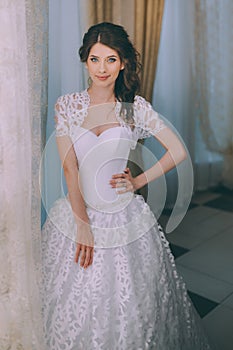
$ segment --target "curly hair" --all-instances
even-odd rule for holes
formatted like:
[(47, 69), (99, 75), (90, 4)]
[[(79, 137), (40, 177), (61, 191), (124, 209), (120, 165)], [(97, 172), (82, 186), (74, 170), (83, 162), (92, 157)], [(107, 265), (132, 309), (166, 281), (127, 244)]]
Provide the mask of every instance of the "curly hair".
[(115, 83), (114, 93), (117, 100), (121, 102), (122, 105), (121, 110), (121, 114), (128, 122), (133, 120), (133, 110), (131, 105), (134, 101), (135, 95), (140, 91), (140, 84), (139, 73), (141, 69), (141, 65), (139, 61), (140, 56), (129, 39), (129, 36), (122, 26), (107, 22), (104, 22), (91, 26), (85, 34), (83, 38), (83, 43), (79, 50), (80, 58), (82, 62), (86, 62), (88, 58), (92, 46), (98, 42), (109, 47), (117, 52), (121, 60), (124, 64), (124, 69), (120, 71)]

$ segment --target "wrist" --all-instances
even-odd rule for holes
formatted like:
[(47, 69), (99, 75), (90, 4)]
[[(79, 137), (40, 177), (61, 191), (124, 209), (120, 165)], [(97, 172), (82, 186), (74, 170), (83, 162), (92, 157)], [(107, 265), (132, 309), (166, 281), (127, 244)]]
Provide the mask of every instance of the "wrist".
[(146, 173), (141, 173), (141, 174), (135, 177), (134, 180), (134, 186), (135, 190), (137, 190), (141, 188), (147, 184), (148, 183), (147, 178), (145, 174)]
[(83, 227), (87, 225), (89, 225), (89, 221), (88, 217), (81, 217), (76, 215), (75, 218), (76, 223), (78, 227)]

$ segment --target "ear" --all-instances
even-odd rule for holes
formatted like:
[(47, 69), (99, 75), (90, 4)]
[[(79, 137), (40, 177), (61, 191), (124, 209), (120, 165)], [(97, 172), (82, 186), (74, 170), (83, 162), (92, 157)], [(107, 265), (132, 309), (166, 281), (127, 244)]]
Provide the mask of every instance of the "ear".
[(125, 68), (123, 64), (122, 67), (119, 69), (122, 70)]

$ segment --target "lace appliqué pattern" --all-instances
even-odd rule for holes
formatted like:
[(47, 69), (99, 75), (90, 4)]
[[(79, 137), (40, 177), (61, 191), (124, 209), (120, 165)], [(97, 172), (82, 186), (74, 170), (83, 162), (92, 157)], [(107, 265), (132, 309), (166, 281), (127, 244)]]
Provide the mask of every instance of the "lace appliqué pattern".
[[(48, 219), (43, 230), (43, 243), (42, 247), (44, 266), (44, 309), (47, 346), (47, 350), (129, 350), (206, 350), (210, 349), (200, 326), (200, 322), (189, 300), (183, 280), (177, 273), (174, 260), (167, 241), (160, 226), (156, 223), (149, 231), (144, 233), (139, 239), (124, 246), (105, 249), (95, 248), (93, 264), (85, 270), (73, 261), (76, 247), (75, 242), (59, 231), (53, 221)], [(72, 213), (64, 203), (65, 199), (61, 199), (53, 210), (53, 216), (59, 216), (63, 218), (63, 229), (68, 233), (71, 229)], [(111, 222), (106, 218), (98, 216), (94, 210), (90, 209), (88, 213), (91, 222), (101, 221), (102, 227), (125, 221), (124, 215), (111, 216)], [(131, 211), (130, 217), (134, 216), (137, 212)]]
[(87, 114), (87, 110), (90, 102), (89, 96), (85, 91), (81, 93), (67, 94), (59, 97), (55, 106), (55, 110), (56, 132), (56, 136), (64, 136), (70, 134), (71, 126), (74, 125), (80, 126)]
[[(79, 93), (67, 94), (59, 97), (55, 106), (56, 135), (57, 136), (63, 136), (68, 135), (75, 139), (75, 131), (76, 127), (81, 126), (88, 112), (88, 108), (90, 104), (90, 98), (87, 89)], [(134, 124), (135, 126), (133, 135), (135, 140), (149, 137), (156, 134), (166, 127), (165, 123), (161, 118), (158, 113), (154, 111), (150, 103), (146, 101), (143, 97), (136, 95), (133, 106), (134, 110)], [(121, 104), (118, 100), (115, 107), (115, 114), (118, 121), (122, 127), (129, 127), (120, 115)]]
[(147, 101), (142, 97), (137, 95), (135, 98), (134, 105), (134, 117), (136, 129), (136, 134), (139, 139), (147, 138), (158, 133), (162, 130), (166, 128), (166, 125), (162, 119), (157, 112), (154, 111), (150, 103)]

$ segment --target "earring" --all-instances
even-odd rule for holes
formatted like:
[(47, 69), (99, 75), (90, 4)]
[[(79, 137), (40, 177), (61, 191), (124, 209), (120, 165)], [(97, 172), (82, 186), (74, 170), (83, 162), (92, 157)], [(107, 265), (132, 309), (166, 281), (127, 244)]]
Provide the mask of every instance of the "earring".
[(89, 76), (87, 83), (88, 81), (89, 88), (91, 86), (92, 82), (91, 76), (90, 78)]

